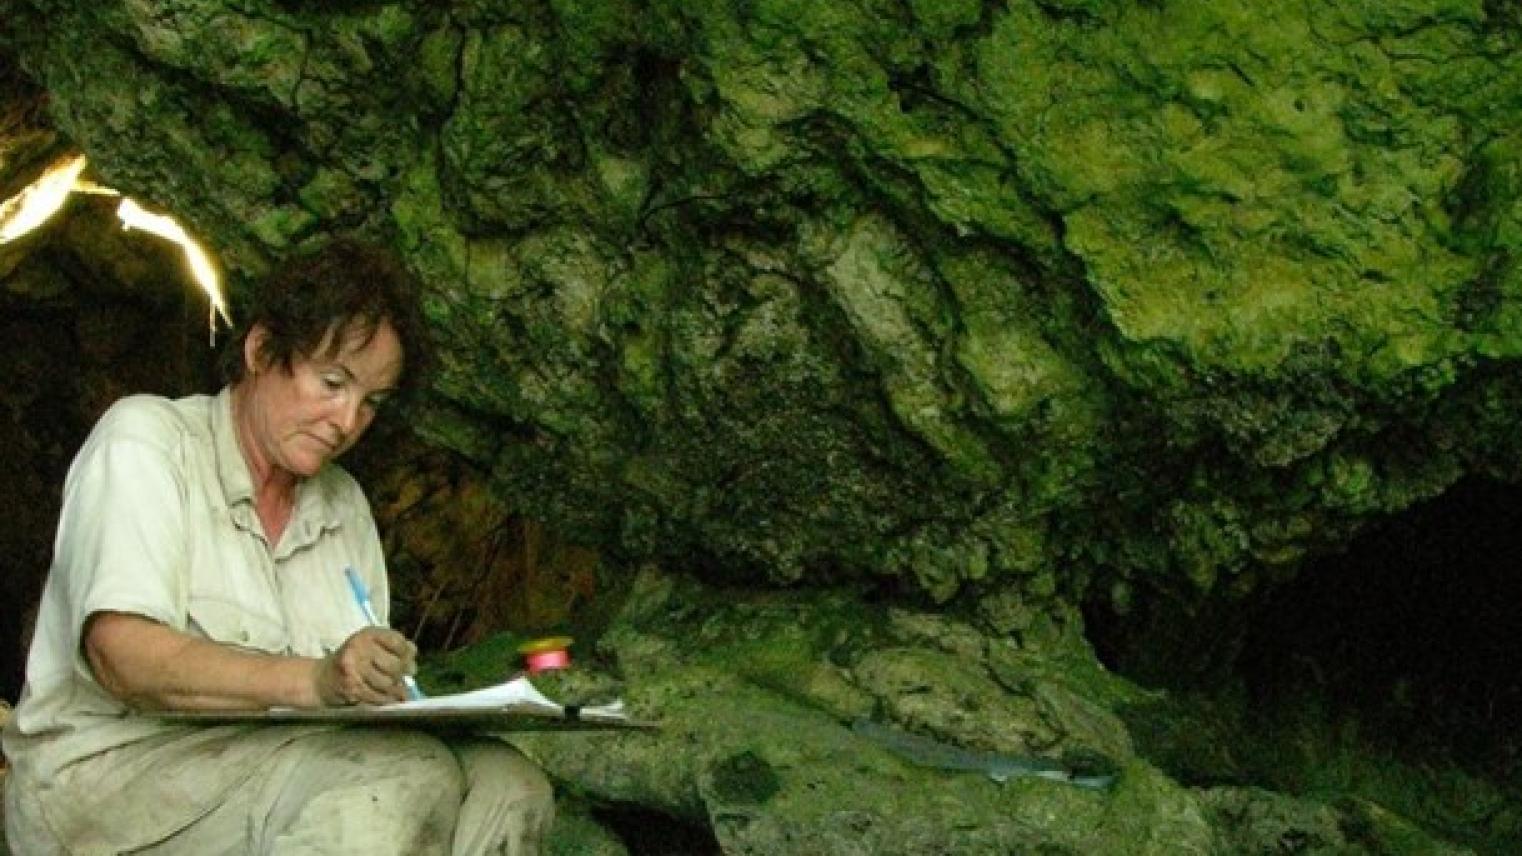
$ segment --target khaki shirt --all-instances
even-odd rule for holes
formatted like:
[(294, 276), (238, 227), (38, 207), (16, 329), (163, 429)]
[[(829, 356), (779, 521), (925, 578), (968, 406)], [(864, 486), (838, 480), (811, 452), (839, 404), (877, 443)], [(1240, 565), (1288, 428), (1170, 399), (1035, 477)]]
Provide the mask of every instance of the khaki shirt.
[(21, 700), (2, 738), (12, 769), (8, 786), (27, 788), (28, 800), (56, 837), (79, 852), (112, 852), (163, 838), (210, 810), (249, 770), (277, 747), (308, 731), (292, 728), (229, 726), (192, 728), (134, 715), (100, 687), (82, 653), (81, 634), (87, 618), (98, 610), (139, 614), (186, 633), (263, 652), (321, 657), (366, 623), (343, 572), (353, 566), (370, 587), (377, 615), (385, 621), (389, 600), (381, 546), (369, 506), (355, 480), (333, 464), (300, 484), (292, 518), (277, 545), (269, 544), (254, 509), (252, 482), (231, 422), (230, 391), (170, 401), (152, 396), (132, 396), (113, 405), (96, 426), (68, 470), (52, 568), (42, 597)]

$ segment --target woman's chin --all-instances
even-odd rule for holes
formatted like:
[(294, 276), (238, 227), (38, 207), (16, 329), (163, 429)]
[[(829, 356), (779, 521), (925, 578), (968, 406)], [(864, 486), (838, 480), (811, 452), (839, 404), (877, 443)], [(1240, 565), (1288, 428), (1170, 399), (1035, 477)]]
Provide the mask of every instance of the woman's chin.
[(311, 455), (307, 456), (294, 457), (289, 462), (289, 469), (292, 474), (300, 478), (308, 478), (314, 476), (325, 466), (329, 459), (328, 455)]

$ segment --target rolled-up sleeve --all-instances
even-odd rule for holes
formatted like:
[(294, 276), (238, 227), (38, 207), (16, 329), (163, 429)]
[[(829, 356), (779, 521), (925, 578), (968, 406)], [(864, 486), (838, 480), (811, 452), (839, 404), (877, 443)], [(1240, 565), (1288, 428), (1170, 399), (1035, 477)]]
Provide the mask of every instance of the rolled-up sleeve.
[(180, 475), (172, 429), (155, 425), (151, 414), (111, 413), (111, 430), (98, 432), (72, 465), (66, 484), (55, 551), (55, 573), (69, 590), (66, 601), (74, 607), (71, 622), (77, 652), (85, 623), (93, 613), (108, 611), (138, 614), (183, 631), (186, 596), (185, 490)]

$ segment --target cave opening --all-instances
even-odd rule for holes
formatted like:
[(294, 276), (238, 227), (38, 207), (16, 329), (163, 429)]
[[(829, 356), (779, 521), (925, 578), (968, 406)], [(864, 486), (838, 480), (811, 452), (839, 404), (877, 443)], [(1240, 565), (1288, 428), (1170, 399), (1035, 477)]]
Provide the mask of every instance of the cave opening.
[(1431, 830), (1483, 852), (1515, 852), (1522, 807), (1522, 486), (1469, 476), (1439, 496), (1371, 525), (1340, 552), (1309, 560), (1292, 579), (1251, 598), (1182, 610), (1157, 597), (1127, 617), (1090, 602), (1084, 610), (1090, 639), (1106, 666), (1148, 687), (1167, 690), (1158, 701), (1134, 705), (1122, 713), (1142, 755), (1187, 785), (1253, 785), (1296, 794), (1350, 793), (1377, 805), (1398, 808)]
[(1502, 780), (1516, 779), (1522, 756), (1522, 486), (1469, 477), (1437, 497), (1374, 525), (1351, 543), (1345, 553), (1323, 557), (1308, 564), (1296, 578), (1256, 605), (1240, 655), (1240, 675), (1249, 700), (1260, 710), (1273, 712), (1290, 699), (1315, 699), (1336, 716), (1357, 717), (1375, 742), (1410, 752), (1443, 754), (1476, 773)]

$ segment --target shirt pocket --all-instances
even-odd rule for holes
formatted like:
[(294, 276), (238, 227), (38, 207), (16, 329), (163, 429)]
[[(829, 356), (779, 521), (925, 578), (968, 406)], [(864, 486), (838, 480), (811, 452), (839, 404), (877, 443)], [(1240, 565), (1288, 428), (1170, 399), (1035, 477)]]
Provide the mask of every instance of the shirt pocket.
[(191, 594), (188, 605), (191, 630), (210, 640), (246, 649), (279, 654), (287, 653), (290, 648), (289, 634), (281, 620), (252, 611), (248, 606), (219, 597)]

